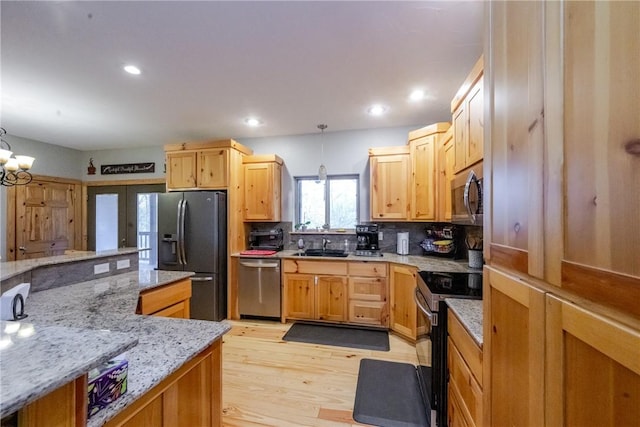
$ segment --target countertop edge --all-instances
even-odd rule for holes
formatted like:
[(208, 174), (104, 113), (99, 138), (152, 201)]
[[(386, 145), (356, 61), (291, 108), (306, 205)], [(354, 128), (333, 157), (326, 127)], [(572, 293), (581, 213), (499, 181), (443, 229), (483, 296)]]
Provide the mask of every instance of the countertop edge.
[(482, 349), (483, 345), (483, 321), (482, 300), (454, 298), (446, 298), (445, 300), (448, 306), (458, 318), (465, 329), (469, 334), (477, 345)]

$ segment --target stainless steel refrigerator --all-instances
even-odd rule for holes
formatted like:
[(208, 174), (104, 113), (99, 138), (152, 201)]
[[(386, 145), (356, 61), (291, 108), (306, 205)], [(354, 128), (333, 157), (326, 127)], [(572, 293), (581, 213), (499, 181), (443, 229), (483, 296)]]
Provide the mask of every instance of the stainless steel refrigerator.
[(160, 194), (158, 202), (158, 270), (191, 271), (197, 273), (192, 277), (191, 318), (218, 321), (226, 318), (227, 279), (227, 235), (226, 212), (226, 196), (225, 192), (204, 191), (180, 192)]

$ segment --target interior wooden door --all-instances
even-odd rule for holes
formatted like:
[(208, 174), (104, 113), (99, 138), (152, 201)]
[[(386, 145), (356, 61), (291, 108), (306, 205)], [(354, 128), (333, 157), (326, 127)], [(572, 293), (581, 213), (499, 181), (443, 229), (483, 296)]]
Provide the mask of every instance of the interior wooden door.
[(632, 324), (624, 324), (547, 293), (546, 300), (546, 347), (547, 351), (546, 378), (546, 425), (551, 427), (558, 426), (599, 426), (606, 427), (639, 426), (640, 419), (640, 323), (633, 319)]
[[(81, 235), (81, 213), (79, 184), (64, 182), (40, 180), (34, 179), (30, 184), (15, 187), (15, 243), (8, 242), (9, 259), (14, 254), (16, 260), (36, 258), (63, 254), (66, 249), (80, 249)], [(9, 222), (8, 229), (13, 226)]]

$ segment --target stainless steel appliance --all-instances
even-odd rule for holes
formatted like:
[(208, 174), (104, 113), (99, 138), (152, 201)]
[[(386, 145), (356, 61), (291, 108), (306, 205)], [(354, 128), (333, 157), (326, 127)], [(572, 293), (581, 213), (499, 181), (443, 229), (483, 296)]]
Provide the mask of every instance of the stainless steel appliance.
[(443, 427), (447, 425), (447, 306), (444, 299), (450, 297), (459, 298), (482, 299), (482, 273), (448, 273), (419, 271), (415, 293), (415, 299), (419, 309), (419, 314), (428, 326), (419, 332), (416, 343), (416, 351), (419, 364), (417, 370), (422, 393), (426, 407), (436, 411), (436, 425)]
[(356, 225), (356, 231), (357, 243), (355, 255), (364, 256), (382, 256), (379, 250), (378, 237), (378, 224), (365, 224), (363, 225)]
[(238, 307), (240, 316), (273, 317), (280, 317), (281, 311), (280, 260), (275, 258), (240, 258), (238, 272)]
[(169, 270), (191, 271), (197, 273), (192, 277), (191, 318), (218, 321), (226, 318), (227, 237), (226, 214), (226, 193), (213, 192), (180, 192), (160, 194), (158, 200), (158, 270)]
[(483, 226), (483, 203), (482, 190), (483, 174), (482, 163), (473, 167), (468, 173), (457, 176), (452, 180), (451, 190), (452, 196), (452, 223)]
[(284, 248), (283, 228), (276, 228), (278, 229), (260, 230), (251, 230), (249, 236), (249, 247), (253, 250), (269, 250), (280, 251)]

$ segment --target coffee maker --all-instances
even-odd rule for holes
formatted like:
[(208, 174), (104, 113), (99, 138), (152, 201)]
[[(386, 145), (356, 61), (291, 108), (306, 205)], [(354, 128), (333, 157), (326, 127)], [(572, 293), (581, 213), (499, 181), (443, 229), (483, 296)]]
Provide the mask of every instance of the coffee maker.
[(356, 247), (355, 255), (364, 256), (381, 256), (378, 243), (378, 224), (364, 224), (362, 225), (356, 225), (357, 246)]

